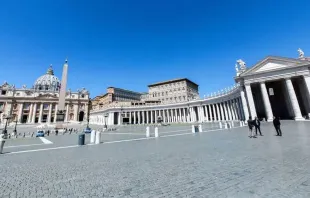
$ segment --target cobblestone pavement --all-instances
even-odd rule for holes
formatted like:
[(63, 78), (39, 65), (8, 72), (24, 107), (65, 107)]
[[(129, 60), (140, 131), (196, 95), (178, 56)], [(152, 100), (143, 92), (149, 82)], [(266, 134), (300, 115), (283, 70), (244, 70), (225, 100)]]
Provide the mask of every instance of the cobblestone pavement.
[(0, 155), (0, 197), (99, 197), (238, 197), (310, 197), (310, 122), (282, 122), (283, 137), (277, 137), (271, 123), (263, 123), (262, 128), (264, 136), (253, 139), (247, 138), (247, 128), (239, 128), (228, 130), (185, 135), (147, 140), (88, 146), (38, 152), (7, 155)]

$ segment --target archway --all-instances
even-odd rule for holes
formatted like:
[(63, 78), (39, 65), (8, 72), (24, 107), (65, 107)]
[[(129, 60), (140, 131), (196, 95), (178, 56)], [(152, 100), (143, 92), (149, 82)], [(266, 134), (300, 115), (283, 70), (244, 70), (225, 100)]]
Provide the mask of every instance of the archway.
[(82, 110), (79, 114), (79, 122), (82, 122), (84, 118), (84, 112)]

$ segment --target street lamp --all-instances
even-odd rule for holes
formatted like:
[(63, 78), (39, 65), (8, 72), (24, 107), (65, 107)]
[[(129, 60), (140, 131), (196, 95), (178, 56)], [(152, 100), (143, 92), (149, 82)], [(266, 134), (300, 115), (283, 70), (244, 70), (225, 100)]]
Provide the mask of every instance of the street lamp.
[(6, 120), (5, 127), (2, 133), (2, 135), (3, 133), (6, 138), (7, 134), (7, 128), (8, 120), (12, 117), (10, 116), (5, 116), (4, 120), (5, 118)]
[(17, 136), (17, 128), (16, 130), (17, 124), (17, 118), (15, 121), (15, 126), (13, 131), (15, 136), (16, 134)]

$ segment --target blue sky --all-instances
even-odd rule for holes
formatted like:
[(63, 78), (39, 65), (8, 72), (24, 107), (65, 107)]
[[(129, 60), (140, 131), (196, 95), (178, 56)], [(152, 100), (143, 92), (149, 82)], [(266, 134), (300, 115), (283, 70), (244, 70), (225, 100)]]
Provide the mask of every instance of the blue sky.
[(29, 88), (39, 76), (45, 73), (49, 65), (53, 64), (54, 70), (57, 76), (61, 77), (62, 64), (67, 56), (69, 60), (69, 70), (68, 85), (73, 91), (84, 87), (90, 90), (92, 97), (105, 92), (108, 85), (138, 91), (147, 91), (147, 85), (160, 81), (183, 77), (189, 78), (200, 85), (200, 96), (233, 85), (235, 72), (234, 66), (237, 59), (242, 58), (249, 66), (269, 55), (274, 55), (292, 57), (298, 57), (297, 48), (302, 48), (306, 55), (310, 55), (310, 14), (309, 10), (310, 1), (272, 1), (262, 0), (258, 1), (228, 0), (207, 1), (189, 0), (74, 0), (37, 1), (32, 0), (24, 1), (13, 0), (1, 2), (0, 11), (0, 84), (5, 80), (20, 87), (25, 83)]

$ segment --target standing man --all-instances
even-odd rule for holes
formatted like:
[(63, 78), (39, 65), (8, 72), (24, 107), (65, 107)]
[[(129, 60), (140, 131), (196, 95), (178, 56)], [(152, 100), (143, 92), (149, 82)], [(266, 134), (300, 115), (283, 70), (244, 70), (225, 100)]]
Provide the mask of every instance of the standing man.
[(248, 123), (249, 131), (249, 137), (251, 138), (255, 138), (257, 137), (253, 135), (253, 121), (251, 116), (250, 116), (247, 122)]
[(254, 122), (256, 137), (257, 135), (257, 131), (259, 131), (260, 135), (261, 137), (262, 135), (260, 128), (260, 122), (258, 118), (256, 116)]
[(275, 129), (277, 133), (276, 137), (277, 136), (282, 136), (282, 132), (280, 126), (281, 125), (280, 120), (279, 118), (274, 116), (273, 124), (274, 124)]

